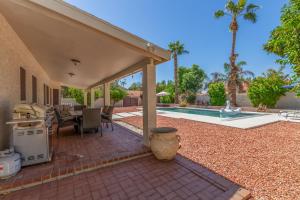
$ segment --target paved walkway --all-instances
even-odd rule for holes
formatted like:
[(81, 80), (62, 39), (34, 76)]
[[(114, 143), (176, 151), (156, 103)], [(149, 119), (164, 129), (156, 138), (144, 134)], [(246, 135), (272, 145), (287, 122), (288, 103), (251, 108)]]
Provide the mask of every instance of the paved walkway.
[(111, 200), (128, 199), (133, 200), (137, 199), (154, 200), (168, 199), (176, 200), (181, 199), (208, 200), (212, 199), (217, 200), (227, 200), (231, 198), (236, 200), (249, 198), (249, 192), (243, 189), (235, 183), (231, 182), (201, 166), (178, 155), (175, 161), (167, 162), (162, 162), (157, 160), (152, 156), (143, 158), (130, 161), (120, 164), (90, 172), (70, 177), (60, 180), (28, 189), (19, 191), (0, 197), (1, 200), (47, 200), (53, 199), (72, 200), (70, 199), (94, 200), (99, 199), (104, 200), (108, 199)]

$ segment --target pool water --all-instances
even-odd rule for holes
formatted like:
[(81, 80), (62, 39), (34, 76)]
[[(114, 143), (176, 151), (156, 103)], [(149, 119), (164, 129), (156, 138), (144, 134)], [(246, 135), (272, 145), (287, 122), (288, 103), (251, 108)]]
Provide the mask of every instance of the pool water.
[(213, 117), (224, 118), (235, 118), (246, 117), (255, 116), (258, 114), (252, 113), (242, 113), (242, 112), (236, 115), (230, 116), (226, 115), (221, 116), (219, 111), (217, 110), (198, 109), (193, 109), (181, 108), (159, 108), (156, 110), (165, 111), (175, 112), (182, 113), (191, 114), (207, 116)]

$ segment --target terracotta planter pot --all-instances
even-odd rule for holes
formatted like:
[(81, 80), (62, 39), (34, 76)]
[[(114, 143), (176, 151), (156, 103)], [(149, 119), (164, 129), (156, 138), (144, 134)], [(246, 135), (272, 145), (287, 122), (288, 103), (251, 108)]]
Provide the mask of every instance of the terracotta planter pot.
[(175, 157), (177, 152), (180, 147), (180, 136), (176, 135), (177, 129), (168, 127), (161, 127), (159, 128), (155, 128), (151, 130), (152, 134), (150, 138), (150, 143), (151, 149), (156, 158), (160, 160), (171, 160)]

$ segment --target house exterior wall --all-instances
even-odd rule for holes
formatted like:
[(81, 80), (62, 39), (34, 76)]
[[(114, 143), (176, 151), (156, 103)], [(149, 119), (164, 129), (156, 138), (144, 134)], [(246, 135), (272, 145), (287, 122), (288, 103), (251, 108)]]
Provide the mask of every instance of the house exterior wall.
[(59, 88), (58, 84), (51, 81), (46, 73), (36, 60), (29, 50), (9, 24), (0, 12), (0, 42), (1, 46), (0, 51), (0, 150), (9, 147), (9, 138), (11, 127), (9, 127), (5, 124), (11, 117), (12, 110), (14, 105), (20, 102), (20, 66), (26, 70), (26, 103), (31, 103), (32, 99), (32, 74), (37, 78), (37, 103), (42, 104), (44, 103), (44, 90), (43, 85), (46, 84), (51, 88)]

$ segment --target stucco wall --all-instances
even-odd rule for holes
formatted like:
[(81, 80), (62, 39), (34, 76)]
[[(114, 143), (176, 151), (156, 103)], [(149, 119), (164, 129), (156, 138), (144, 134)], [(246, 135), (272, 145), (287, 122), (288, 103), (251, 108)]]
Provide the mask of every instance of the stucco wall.
[(11, 114), (13, 106), (17, 103), (20, 103), (20, 67), (22, 66), (26, 71), (26, 102), (30, 103), (32, 99), (32, 74), (37, 78), (37, 99), (38, 103), (42, 104), (44, 103), (43, 86), (44, 83), (52, 88), (56, 87), (57, 89), (57, 84), (52, 82), (43, 69), (35, 59), (34, 57), (6, 20), (0, 12), (0, 15), (0, 86), (0, 149), (8, 147), (9, 143), (9, 133), (11, 129), (4, 123), (11, 118)]
[(240, 107), (252, 107), (252, 105), (249, 98), (248, 99), (247, 93), (238, 93), (237, 96), (237, 105)]
[[(287, 95), (281, 97), (277, 103), (276, 107), (274, 108), (281, 109), (300, 109), (300, 98), (297, 97), (295, 93), (289, 92), (285, 94)], [(243, 107), (250, 107), (252, 106), (250, 101), (246, 93), (244, 94), (238, 94), (237, 97), (237, 102), (238, 106)]]
[[(277, 103), (278, 104), (274, 107), (277, 109), (290, 109), (294, 110), (296, 109), (300, 109), (300, 98), (297, 97), (295, 93), (289, 92), (285, 94), (287, 95), (281, 97)], [(237, 103), (238, 107), (252, 107), (251, 101), (250, 100), (247, 95), (247, 93), (238, 93), (237, 96)], [(205, 100), (209, 101), (209, 96), (203, 96), (205, 95), (199, 96), (198, 94), (196, 102), (197, 105), (197, 101), (201, 102)], [(198, 104), (201, 105), (201, 103)]]

